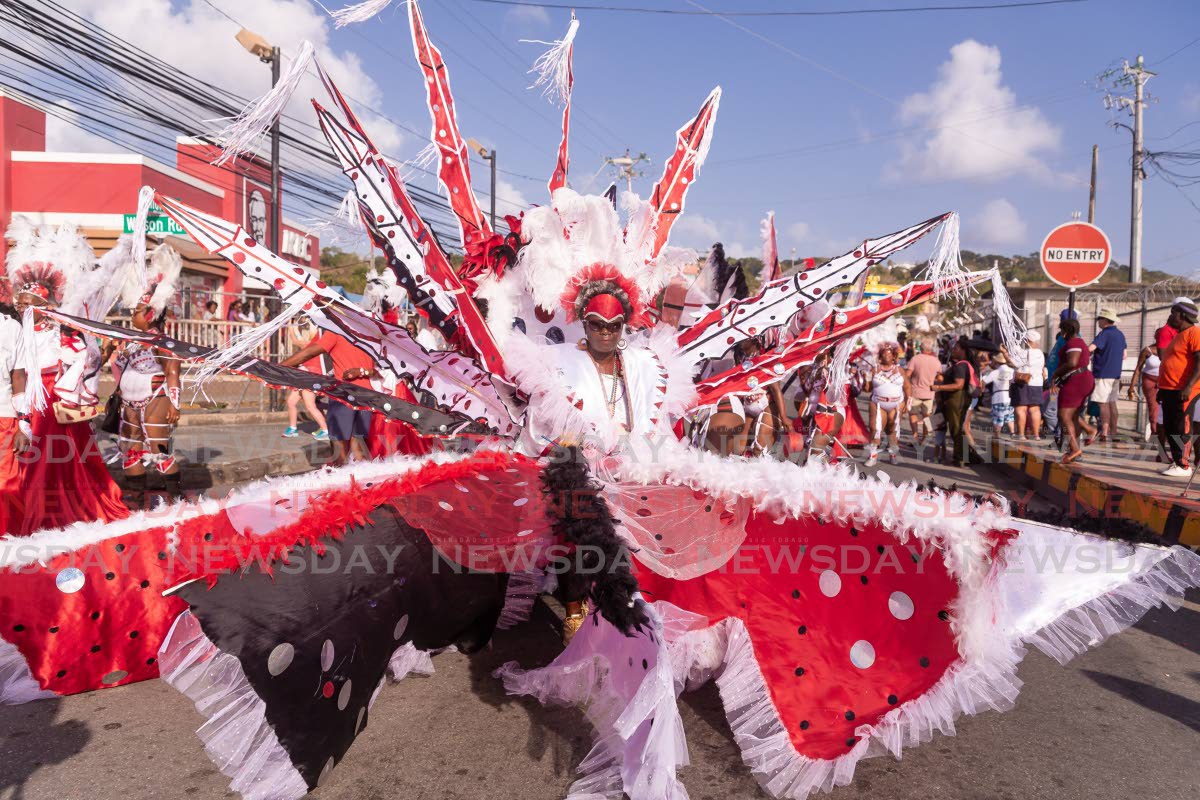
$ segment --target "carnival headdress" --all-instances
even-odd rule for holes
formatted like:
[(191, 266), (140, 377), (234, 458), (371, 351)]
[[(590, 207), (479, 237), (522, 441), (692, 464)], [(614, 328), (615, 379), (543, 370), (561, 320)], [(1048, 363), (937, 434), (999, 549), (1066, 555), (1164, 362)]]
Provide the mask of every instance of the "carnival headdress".
[(93, 255), (86, 241), (73, 226), (52, 227), (35, 225), (26, 217), (18, 216), (13, 218), (4, 236), (12, 243), (6, 258), (6, 266), (13, 298), (29, 293), (55, 306), (62, 303), (70, 280), (90, 265)]

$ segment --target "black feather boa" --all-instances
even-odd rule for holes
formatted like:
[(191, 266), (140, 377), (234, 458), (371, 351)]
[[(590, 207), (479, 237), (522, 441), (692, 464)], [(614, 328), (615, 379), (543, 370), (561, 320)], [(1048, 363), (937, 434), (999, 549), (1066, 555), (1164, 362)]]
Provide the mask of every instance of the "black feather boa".
[(630, 555), (624, 543), (616, 534), (614, 518), (596, 483), (592, 480), (586, 460), (576, 446), (554, 449), (540, 476), (547, 501), (547, 512), (555, 531), (563, 540), (580, 548), (577, 564), (594, 606), (602, 616), (628, 636), (648, 623), (644, 603), (634, 601), (639, 586), (630, 569)]

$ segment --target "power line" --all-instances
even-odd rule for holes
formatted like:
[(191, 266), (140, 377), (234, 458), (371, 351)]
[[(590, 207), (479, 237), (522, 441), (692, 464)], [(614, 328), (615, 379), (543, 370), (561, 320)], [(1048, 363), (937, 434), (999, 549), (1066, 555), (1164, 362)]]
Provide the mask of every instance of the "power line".
[(793, 10), (719, 11), (653, 8), (626, 6), (586, 5), (571, 3), (532, 2), (525, 0), (472, 0), (476, 2), (498, 5), (570, 10), (656, 14), (661, 15), (698, 16), (783, 17), (813, 17), (911, 13), (998, 10), (1083, 3), (1089, 0), (1024, 0), (1017, 2), (899, 7), (895, 8), (816, 10), (799, 11)]
[(1152, 62), (1157, 65), (1165, 62), (1179, 53), (1187, 49), (1200, 42), (1200, 37), (1199, 37), (1187, 43), (1156, 62)]

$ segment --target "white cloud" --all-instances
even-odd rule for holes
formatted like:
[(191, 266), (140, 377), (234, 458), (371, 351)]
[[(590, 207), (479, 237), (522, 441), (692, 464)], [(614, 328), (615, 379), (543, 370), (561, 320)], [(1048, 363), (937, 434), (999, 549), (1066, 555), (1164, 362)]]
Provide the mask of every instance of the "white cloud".
[(968, 229), (969, 235), (979, 244), (991, 247), (1011, 247), (1021, 244), (1026, 240), (1027, 226), (1016, 207), (1005, 198), (997, 198), (985, 204)]
[(541, 26), (546, 26), (550, 24), (550, 16), (545, 8), (537, 6), (514, 6), (507, 11), (505, 15), (506, 22), (527, 25), (531, 23)]
[(795, 222), (788, 225), (784, 230), (785, 237), (779, 243), (780, 247), (798, 246), (808, 240), (811, 234), (811, 228), (809, 224), (804, 222)]
[[(46, 113), (46, 150), (50, 152), (71, 153), (101, 153), (124, 152), (124, 148), (88, 131), (79, 125), (79, 121), (73, 105), (67, 101), (58, 102), (56, 113)], [(32, 105), (41, 105), (36, 102)]]
[(722, 240), (720, 227), (717, 222), (699, 214), (683, 213), (671, 228), (671, 245), (690, 248), (702, 253), (707, 253), (714, 242)]
[[(64, 4), (120, 37), (208, 83), (252, 99), (269, 90), (269, 71), (235, 41), (236, 25), (200, 0), (172, 4), (171, 0), (66, 0)], [(358, 56), (350, 52), (338, 54), (329, 46), (332, 27), (329, 17), (307, 0), (257, 0), (253, 3), (213, 0), (215, 5), (282, 50), (285, 57), (295, 53), (304, 39), (312, 42), (323, 65), (345, 94), (352, 96), (351, 103), (380, 148), (396, 156), (405, 137), (395, 125), (366, 110), (365, 105), (380, 107), (384, 91), (365, 71)], [(289, 105), (286, 113), (300, 120), (314, 122), (310, 98), (324, 98), (324, 91), (314, 73), (305, 78)]]
[(903, 144), (900, 163), (889, 171), (890, 177), (924, 180), (995, 180), (1022, 174), (1043, 179), (1052, 177), (1051, 170), (1040, 160), (1043, 155), (1059, 148), (1062, 131), (1049, 122), (1037, 107), (1019, 106), (1015, 92), (1003, 83), (1000, 49), (968, 39), (950, 48), (950, 59), (941, 65), (937, 79), (927, 91), (910, 95), (901, 104), (900, 119), (904, 124), (935, 128), (920, 145)]
[[(531, 207), (531, 203), (515, 185), (501, 177), (498, 177), (496, 193), (497, 199), (497, 227), (503, 229), (503, 223), (501, 218), (505, 215), (518, 215)], [(486, 217), (490, 212), (490, 193), (487, 189), (490, 185), (490, 179), (485, 164), (483, 169), (475, 167), (472, 173), (472, 182), (478, 187), (476, 191), (477, 201)]]

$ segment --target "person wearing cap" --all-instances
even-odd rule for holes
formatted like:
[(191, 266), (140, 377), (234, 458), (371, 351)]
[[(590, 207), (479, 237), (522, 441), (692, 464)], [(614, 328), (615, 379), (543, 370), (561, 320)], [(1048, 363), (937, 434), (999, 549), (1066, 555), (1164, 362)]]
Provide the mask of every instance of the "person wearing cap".
[(1010, 351), (1002, 344), (1000, 350), (1014, 371), (1012, 382), (1012, 404), (1014, 408), (1016, 425), (1016, 440), (1024, 440), (1028, 430), (1028, 439), (1040, 438), (1042, 416), (1041, 409), (1043, 398), (1046, 367), (1045, 354), (1040, 350), (1042, 338), (1040, 331), (1030, 330), (1026, 334), (1025, 347)]
[(1163, 430), (1170, 452), (1171, 464), (1159, 474), (1170, 477), (1186, 477), (1192, 473), (1186, 462), (1186, 445), (1190, 443), (1188, 420), (1200, 386), (1200, 328), (1195, 325), (1200, 312), (1192, 301), (1187, 301), (1177, 303), (1172, 306), (1168, 324), (1178, 332), (1171, 340), (1164, 353), (1159, 372), (1158, 398), (1163, 412)]
[(1091, 367), (1095, 382), (1092, 398), (1100, 407), (1100, 441), (1110, 441), (1115, 438), (1118, 428), (1118, 412), (1117, 403), (1120, 391), (1120, 381), (1127, 344), (1125, 336), (1119, 327), (1119, 317), (1115, 310), (1106, 307), (1097, 314), (1097, 323), (1100, 329), (1090, 346), (1091, 358)]

